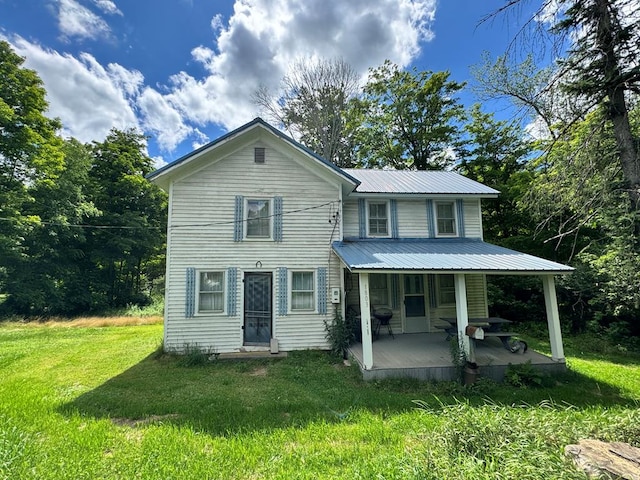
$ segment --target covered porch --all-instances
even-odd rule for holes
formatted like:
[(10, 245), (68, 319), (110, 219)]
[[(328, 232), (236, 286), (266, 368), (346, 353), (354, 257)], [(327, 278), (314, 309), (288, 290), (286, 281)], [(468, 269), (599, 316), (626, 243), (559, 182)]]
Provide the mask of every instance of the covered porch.
[[(453, 239), (369, 240), (334, 242), (333, 249), (342, 262), (344, 270), (357, 275), (358, 304), (362, 341), (352, 347), (351, 352), (362, 369), (364, 378), (409, 377), (428, 379), (453, 379), (457, 374), (453, 364), (450, 344), (442, 333), (434, 331), (434, 326), (442, 317), (436, 303), (429, 308), (430, 299), (438, 296), (438, 292), (420, 286), (419, 297), (407, 295), (407, 286), (402, 285), (402, 279), (431, 276), (437, 279), (445, 275), (451, 278), (451, 309), (457, 335), (459, 351), (466, 359), (476, 362), (485, 376), (501, 380), (509, 363), (523, 363), (530, 360), (532, 364), (546, 370), (565, 369), (565, 361), (555, 288), (555, 275), (569, 273), (574, 269), (561, 264), (473, 239), (459, 238)], [(480, 276), (486, 284), (485, 276), (490, 274), (513, 275), (532, 275), (540, 277), (543, 287), (552, 358), (528, 351), (520, 356), (505, 349), (497, 337), (477, 341), (466, 335), (469, 324), (468, 279)], [(372, 317), (378, 305), (373, 305), (370, 279), (381, 274), (399, 277), (400, 302), (396, 302), (395, 310), (400, 319), (404, 334), (393, 337), (382, 336), (375, 343)], [(426, 327), (419, 333), (410, 333), (408, 320), (417, 310), (421, 311)], [(488, 316), (485, 288), (484, 295), (484, 313), (476, 316)], [(428, 284), (439, 285), (437, 280)], [(416, 309), (416, 300), (421, 301)]]
[[(373, 368), (364, 369), (363, 344), (358, 342), (350, 348), (351, 357), (359, 364), (365, 380), (373, 380), (389, 378), (415, 378), (421, 380), (448, 381), (458, 379), (458, 373), (452, 359), (450, 345), (445, 333), (435, 333), (407, 334), (391, 336), (382, 334), (373, 344)], [(530, 350), (523, 353), (512, 353), (504, 348), (497, 338), (476, 341), (475, 349), (476, 361), (479, 366), (479, 375), (497, 381), (501, 381), (509, 365), (529, 362), (536, 367), (546, 372), (562, 372), (565, 368), (564, 362), (557, 362), (546, 356)]]

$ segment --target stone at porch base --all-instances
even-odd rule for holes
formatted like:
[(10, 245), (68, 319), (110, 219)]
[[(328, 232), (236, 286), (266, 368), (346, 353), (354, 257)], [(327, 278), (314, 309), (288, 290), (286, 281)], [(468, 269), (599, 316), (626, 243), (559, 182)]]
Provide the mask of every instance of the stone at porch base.
[(617, 442), (608, 443), (591, 439), (580, 440), (577, 445), (568, 445), (565, 449), (565, 454), (573, 458), (575, 464), (583, 470), (590, 478), (602, 478), (603, 474), (606, 478), (632, 480), (640, 480), (640, 449), (625, 443)]

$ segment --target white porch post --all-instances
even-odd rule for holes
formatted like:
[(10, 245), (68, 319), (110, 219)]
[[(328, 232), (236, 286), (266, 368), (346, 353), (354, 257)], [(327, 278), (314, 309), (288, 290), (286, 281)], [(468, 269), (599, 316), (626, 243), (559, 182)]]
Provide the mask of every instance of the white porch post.
[(561, 362), (565, 361), (559, 317), (554, 277), (553, 275), (542, 275), (546, 310), (552, 356), (553, 360)]
[(359, 279), (359, 289), (362, 339), (363, 357), (363, 366), (365, 370), (370, 370), (373, 366), (372, 338), (371, 323), (370, 301), (369, 292), (369, 273), (360, 273), (358, 277)]
[(459, 346), (466, 356), (466, 358), (471, 358), (471, 354), (469, 337), (466, 334), (466, 328), (468, 325), (468, 311), (466, 289), (466, 282), (464, 274), (455, 274), (455, 288), (456, 310), (458, 337)]

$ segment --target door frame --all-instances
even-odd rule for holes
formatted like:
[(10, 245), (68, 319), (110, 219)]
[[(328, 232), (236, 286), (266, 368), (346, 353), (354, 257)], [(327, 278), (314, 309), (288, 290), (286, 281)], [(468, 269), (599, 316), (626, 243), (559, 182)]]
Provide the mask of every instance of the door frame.
[[(400, 284), (401, 304), (403, 333), (425, 333), (430, 331), (430, 311), (428, 277), (425, 273), (403, 273), (400, 277)], [(424, 317), (408, 317), (406, 311), (405, 277), (417, 275), (422, 277), (423, 289), (422, 295), (424, 303), (424, 309), (425, 313)], [(420, 332), (414, 332), (408, 331), (407, 324), (409, 318), (420, 318), (424, 319), (424, 329)], [(410, 296), (418, 296), (416, 293)]]
[[(275, 290), (274, 273), (272, 270), (265, 270), (259, 271), (253, 270), (243, 271), (242, 286), (242, 315), (241, 319), (242, 335), (242, 345), (249, 347), (269, 347), (271, 338), (274, 338), (275, 300), (276, 294)], [(247, 342), (245, 337), (246, 321), (246, 276), (254, 275), (269, 276), (271, 287), (269, 291), (270, 299), (270, 319), (269, 323), (270, 339), (266, 342)]]

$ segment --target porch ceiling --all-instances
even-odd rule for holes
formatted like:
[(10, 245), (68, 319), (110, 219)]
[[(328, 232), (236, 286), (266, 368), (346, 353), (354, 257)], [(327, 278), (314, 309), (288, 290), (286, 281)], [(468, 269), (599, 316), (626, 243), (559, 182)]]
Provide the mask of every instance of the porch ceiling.
[(453, 239), (373, 239), (334, 242), (332, 246), (333, 250), (349, 270), (354, 272), (405, 271), (420, 271), (436, 273), (476, 273), (499, 274), (564, 274), (572, 272), (573, 268), (551, 261), (484, 242), (478, 239), (457, 238)]

